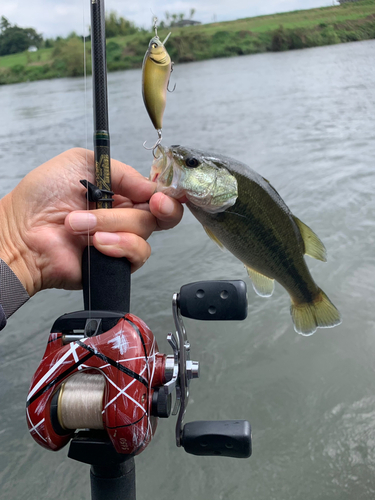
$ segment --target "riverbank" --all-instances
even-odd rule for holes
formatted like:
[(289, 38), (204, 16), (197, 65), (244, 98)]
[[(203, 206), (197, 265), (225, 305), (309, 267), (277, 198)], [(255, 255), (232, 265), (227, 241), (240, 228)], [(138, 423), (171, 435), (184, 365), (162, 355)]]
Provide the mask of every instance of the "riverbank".
[[(371, 39), (375, 38), (375, 0), (362, 0), (337, 6), (303, 10), (225, 22), (179, 28), (171, 28), (172, 34), (168, 41), (167, 47), (172, 59), (176, 63), (242, 55), (271, 51), (282, 51)], [(83, 75), (83, 43), (79, 37), (61, 40), (52, 48), (41, 49), (34, 53), (25, 52), (0, 58), (0, 84), (5, 84), (53, 78), (77, 76)], [(140, 67), (152, 33), (141, 32), (125, 37), (115, 37), (107, 40), (107, 63), (109, 71), (123, 70)], [(86, 46), (88, 67), (86, 72), (90, 73), (90, 42)], [(170, 30), (159, 30), (161, 40)]]

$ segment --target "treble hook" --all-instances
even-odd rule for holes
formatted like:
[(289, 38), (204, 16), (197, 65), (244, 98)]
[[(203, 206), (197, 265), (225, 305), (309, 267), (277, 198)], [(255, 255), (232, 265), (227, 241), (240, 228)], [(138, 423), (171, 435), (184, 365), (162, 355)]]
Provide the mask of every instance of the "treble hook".
[(147, 147), (146, 145), (147, 141), (146, 140), (143, 144), (143, 147), (147, 150), (152, 150), (153, 155), (155, 159), (159, 158), (159, 157), (155, 155), (155, 151), (161, 143), (162, 141), (162, 133), (161, 129), (156, 130), (158, 134), (158, 138), (155, 144), (151, 147)]
[[(168, 82), (167, 87), (167, 91), (171, 93), (174, 92), (175, 88), (176, 88), (176, 84), (174, 84), (174, 86), (172, 90), (169, 89), (170, 78), (174, 68), (174, 63), (172, 60), (171, 65), (171, 67)], [(163, 43), (164, 46), (166, 42), (171, 34), (171, 32), (170, 32), (162, 43)]]
[(174, 63), (172, 60), (171, 64), (171, 68), (168, 82), (167, 87), (167, 91), (171, 93), (175, 91), (176, 86), (176, 82), (174, 85), (173, 90), (170, 90), (169, 88), (170, 78), (174, 68)]

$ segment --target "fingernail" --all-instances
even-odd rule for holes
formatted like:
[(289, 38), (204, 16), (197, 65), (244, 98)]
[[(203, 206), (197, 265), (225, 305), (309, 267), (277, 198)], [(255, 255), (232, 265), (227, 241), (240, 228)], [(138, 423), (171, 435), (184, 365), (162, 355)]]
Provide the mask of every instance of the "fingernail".
[(159, 205), (159, 209), (162, 214), (167, 215), (171, 215), (173, 212), (175, 207), (173, 202), (169, 197), (164, 195), (161, 200)]
[(99, 244), (104, 245), (108, 245), (108, 246), (117, 244), (120, 240), (120, 236), (119, 235), (115, 233), (102, 232), (98, 232), (96, 233), (95, 234), (96, 240)]
[(86, 212), (77, 212), (69, 215), (69, 223), (73, 231), (83, 231), (90, 230), (95, 228), (97, 224), (97, 217), (93, 214)]

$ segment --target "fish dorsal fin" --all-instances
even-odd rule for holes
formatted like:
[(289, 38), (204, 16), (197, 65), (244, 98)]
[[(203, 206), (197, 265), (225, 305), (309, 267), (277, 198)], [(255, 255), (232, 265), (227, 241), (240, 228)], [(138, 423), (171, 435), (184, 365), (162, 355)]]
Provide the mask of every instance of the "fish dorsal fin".
[(208, 227), (204, 226), (203, 227), (206, 233), (209, 237), (211, 239), (223, 250), (226, 248), (224, 246), (221, 242)]
[(250, 278), (254, 289), (257, 294), (263, 297), (269, 297), (273, 294), (274, 288), (274, 280), (269, 278), (264, 275), (245, 265), (245, 267)]
[(321, 261), (326, 262), (327, 260), (327, 253), (325, 247), (317, 235), (305, 224), (297, 218), (298, 217), (293, 216), (294, 220), (298, 227), (300, 231), (302, 238), (304, 242), (305, 249), (305, 253), (311, 257)]

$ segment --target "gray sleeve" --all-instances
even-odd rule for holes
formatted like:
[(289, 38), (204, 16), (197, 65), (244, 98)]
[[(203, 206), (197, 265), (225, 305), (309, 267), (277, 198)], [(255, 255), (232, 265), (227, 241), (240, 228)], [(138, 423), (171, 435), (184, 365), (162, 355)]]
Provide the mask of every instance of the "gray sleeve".
[(6, 319), (8, 318), (30, 298), (27, 292), (18, 278), (5, 262), (0, 259), (0, 330), (4, 328), (6, 324)]
[(0, 330), (1, 330), (5, 327), (6, 323), (6, 318), (5, 313), (0, 303)]

